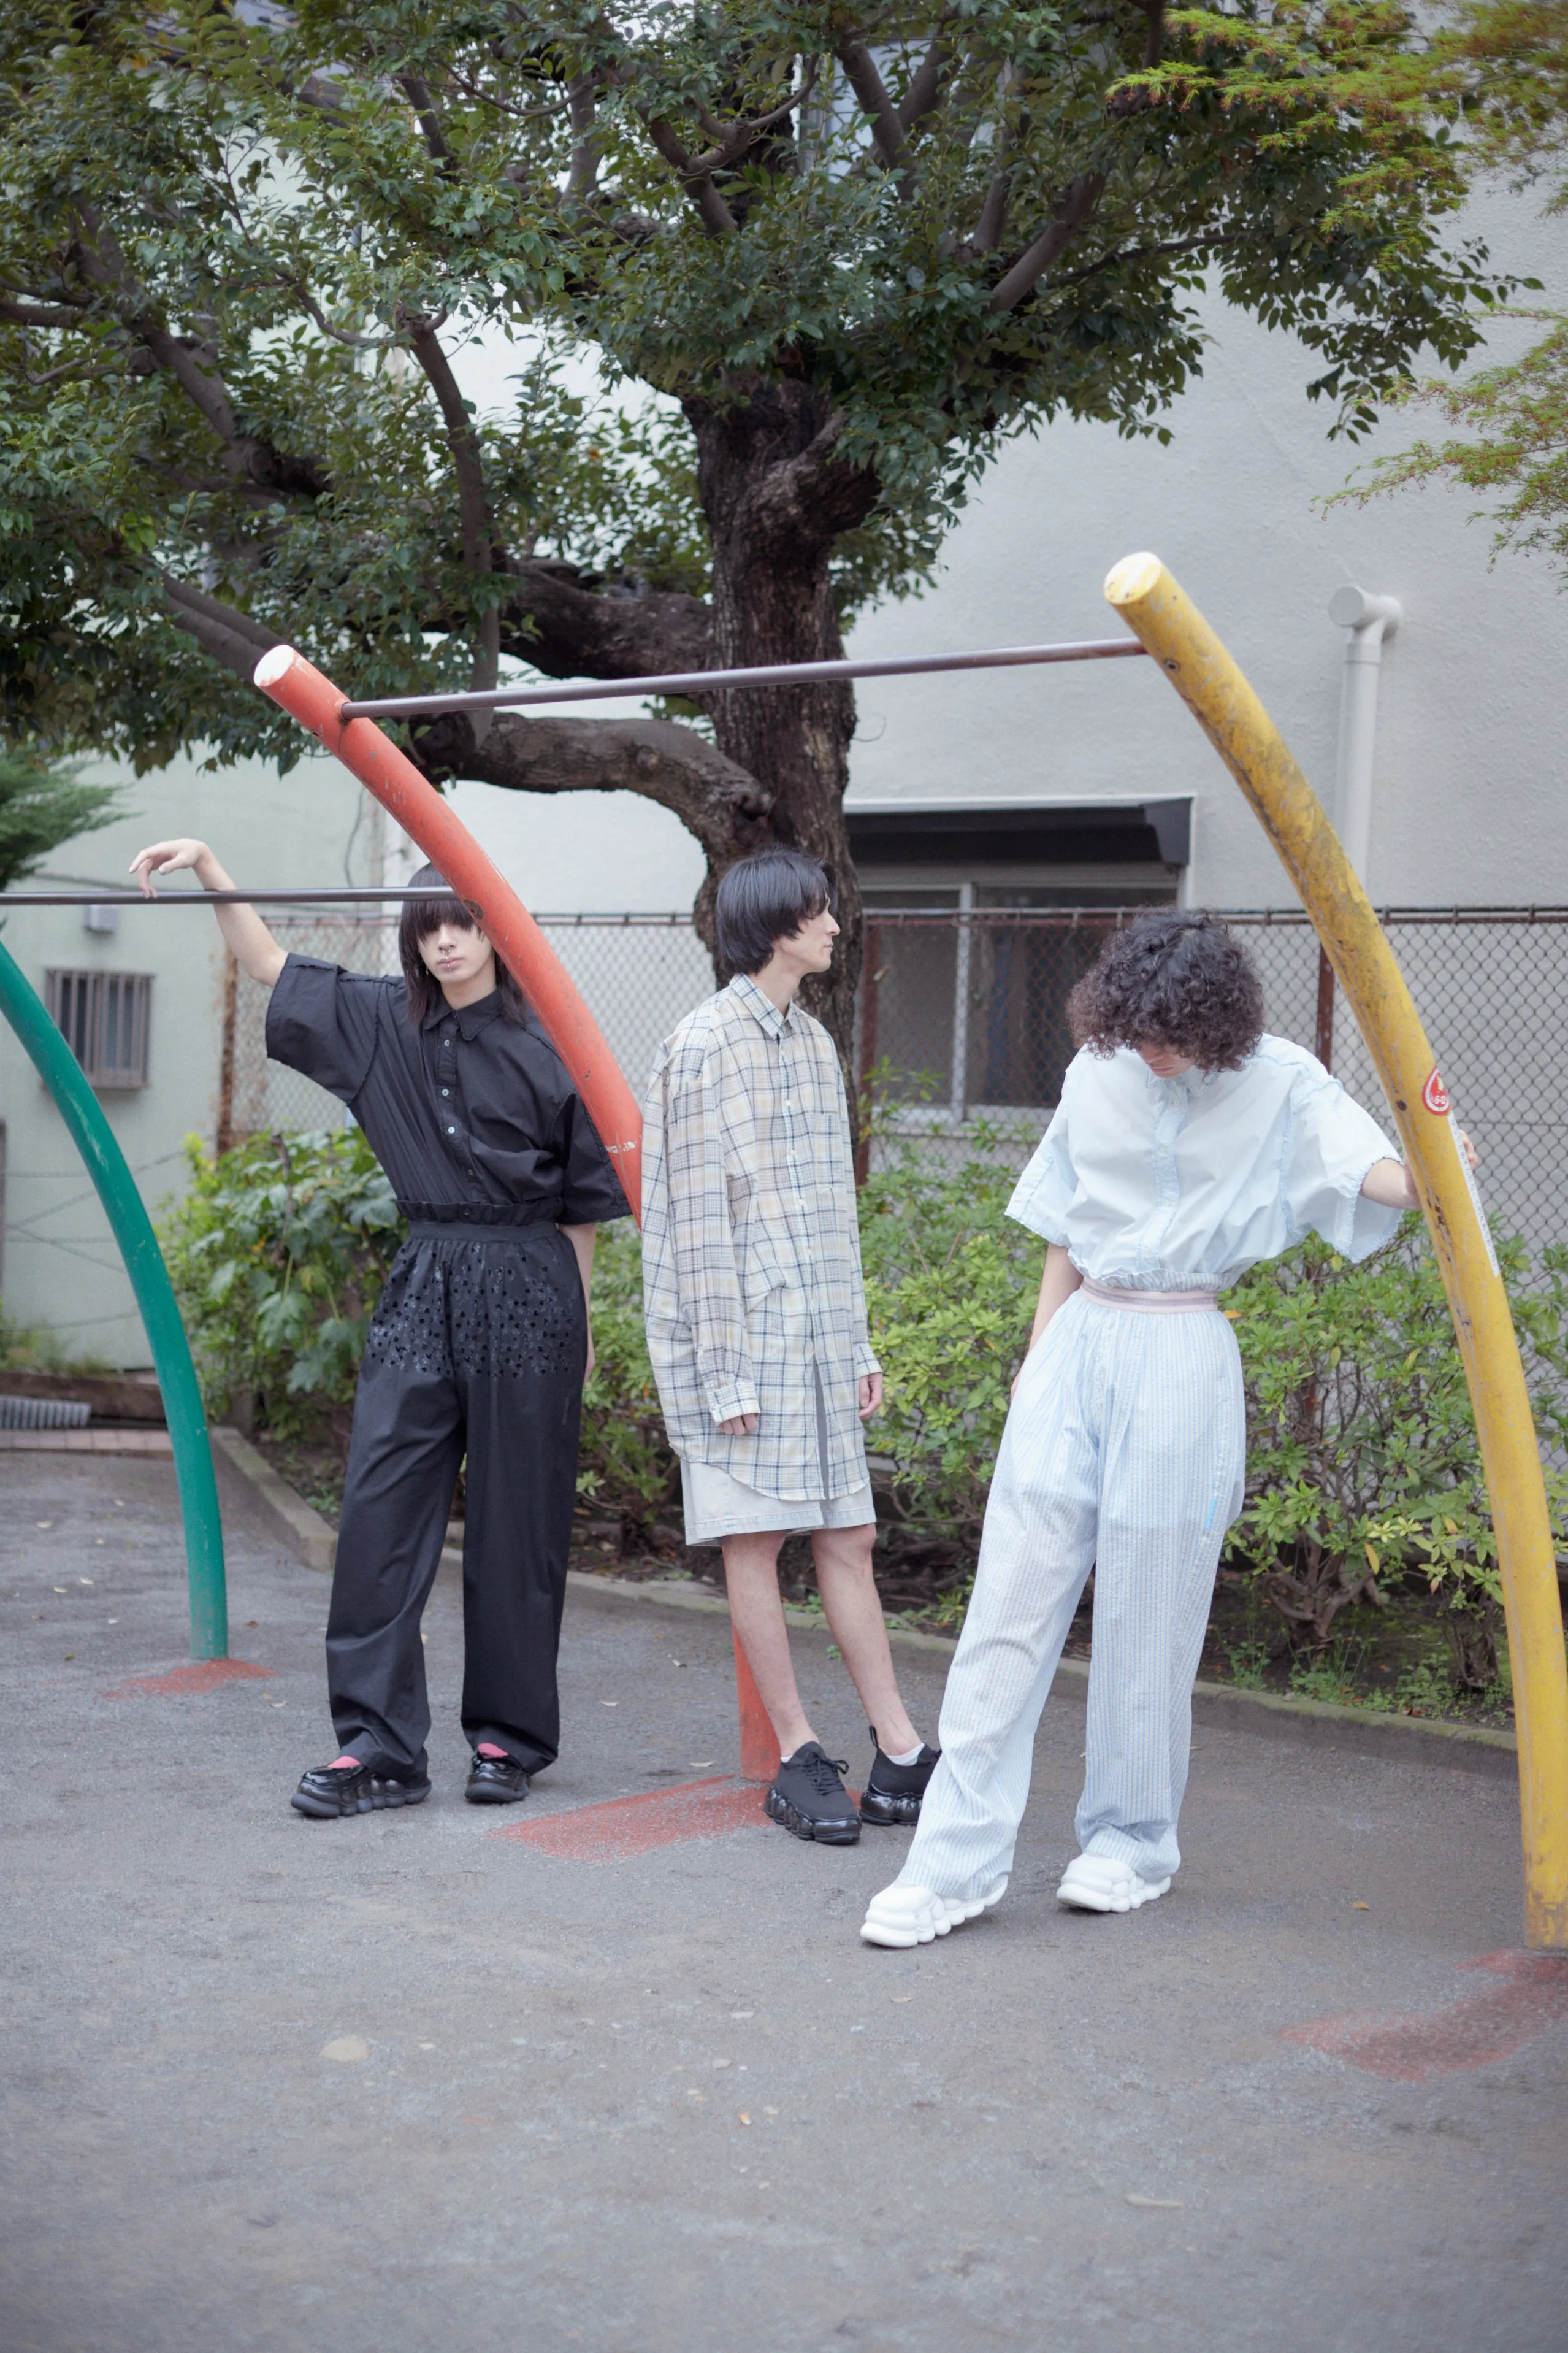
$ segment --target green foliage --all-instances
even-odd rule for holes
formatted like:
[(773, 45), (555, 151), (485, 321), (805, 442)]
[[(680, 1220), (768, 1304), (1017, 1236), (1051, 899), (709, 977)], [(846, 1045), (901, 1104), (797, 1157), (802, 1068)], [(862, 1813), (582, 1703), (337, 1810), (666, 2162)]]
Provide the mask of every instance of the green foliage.
[(973, 1156), (952, 1170), (911, 1145), (868, 1179), (860, 1198), (861, 1238), (872, 1345), (884, 1367), (886, 1402), (868, 1430), (868, 1445), (881, 1466), (878, 1482), (898, 1522), (973, 1550), (977, 1543), (992, 1468), (1009, 1402), (1010, 1388), (1026, 1346), (1039, 1281), (1041, 1251), (1037, 1240), (1003, 1215), (1016, 1178), (1017, 1155), (996, 1131), (976, 1131)]
[[(1333, 1630), (1346, 1608), (1384, 1606), (1404, 1588), (1420, 1595), (1452, 1652), (1453, 1678), (1475, 1694), (1500, 1690), (1499, 1577), (1473, 1418), (1437, 1271), (1417, 1219), (1384, 1250), (1352, 1267), (1316, 1240), (1247, 1275), (1228, 1297), (1247, 1386), (1249, 1430), (1246, 1502), (1227, 1552), (1289, 1627), (1300, 1670), (1293, 1686), (1329, 1697), (1350, 1692), (1359, 1652)], [(884, 1525), (894, 1542), (956, 1572), (936, 1622), (961, 1623), (993, 1463), (1039, 1287), (1040, 1243), (1005, 1218), (1019, 1139), (980, 1129), (963, 1165), (948, 1166), (911, 1145), (870, 1178), (859, 1199), (871, 1338), (886, 1372), (887, 1403), (868, 1436)], [(247, 1389), (279, 1436), (345, 1427), (369, 1314), (402, 1235), (392, 1194), (359, 1130), (256, 1139), (214, 1161), (191, 1143), (192, 1187), (163, 1221), (164, 1247), (213, 1409)], [(644, 1547), (678, 1519), (679, 1469), (666, 1441), (643, 1331), (638, 1237), (628, 1220), (600, 1231), (595, 1284), (595, 1369), (585, 1392), (579, 1491), (600, 1513), (620, 1519), (627, 1548)], [(1499, 1244), (1541, 1434), (1554, 1463), (1568, 1451), (1568, 1250), (1550, 1249), (1533, 1268), (1519, 1242)], [(1249, 1628), (1230, 1656), (1236, 1681), (1260, 1685), (1268, 1650)], [(1407, 1666), (1394, 1704), (1420, 1705), (1434, 1671), (1421, 1659)], [(1568, 1477), (1547, 1474), (1560, 1540), (1568, 1541)]]
[(668, 1448), (645, 1336), (639, 1237), (631, 1220), (599, 1229), (595, 1264), (592, 1319), (596, 1366), (584, 1389), (578, 1491), (601, 1512), (621, 1519), (624, 1543), (635, 1547), (651, 1542), (659, 1525), (677, 1514), (679, 1483), (679, 1464)]
[(1400, 489), (1448, 481), (1487, 500), (1469, 518), (1493, 522), (1493, 552), (1543, 553), (1568, 577), (1568, 315), (1546, 311), (1502, 311), (1500, 315), (1531, 319), (1550, 331), (1518, 361), (1479, 371), (1457, 384), (1423, 383), (1405, 395), (1405, 405), (1429, 406), (1458, 431), (1453, 438), (1417, 441), (1410, 448), (1374, 460), (1363, 478), (1324, 503), (1360, 502)]
[(89, 1353), (77, 1353), (46, 1324), (25, 1324), (8, 1314), (0, 1302), (0, 1371), (89, 1374), (108, 1373), (113, 1369), (107, 1361)]
[[(1506, 290), (1474, 246), (1445, 250), (1441, 228), (1463, 195), (1468, 157), (1448, 133), (1460, 95), (1391, 102), (1379, 78), (1418, 46), (1415, 16), (1395, 2), (1152, 11), (1130, 0), (977, 0), (937, 12), (739, 0), (716, 12), (656, 0), (617, 23), (598, 7), (498, 0), (311, 0), (241, 13), (200, 0), (16, 0), (0, 34), (0, 715), (15, 734), (163, 763), (179, 744), (294, 757), (292, 726), (174, 626), (164, 579), (214, 595), (374, 694), (462, 680), (489, 613), (502, 613), (502, 649), (526, 658), (536, 636), (525, 566), (549, 557), (581, 566), (588, 588), (703, 590), (720, 533), (694, 460), (703, 422), (796, 406), (868, 495), (799, 503), (836, 549), (840, 605), (907, 590), (928, 575), (943, 531), (1003, 438), (1068, 414), (1151, 433), (1201, 364), (1200, 284), (1300, 338), (1340, 426), (1358, 431), (1422, 347), (1456, 365), (1476, 343), (1475, 309)], [(432, 337), (451, 355), (478, 331), (519, 342), (516, 391), (496, 417), (478, 417), (426, 373)], [(582, 362), (641, 390), (626, 417), (584, 402)]]
[(253, 1138), (214, 1159), (195, 1137), (187, 1140), (190, 1187), (163, 1216), (159, 1235), (192, 1343), (209, 1411), (223, 1414), (240, 1391), (252, 1393), (259, 1417), (281, 1438), (325, 1430), (343, 1438), (372, 1310), (405, 1233), (392, 1188), (360, 1129)]
[(72, 766), (45, 764), (26, 752), (0, 749), (0, 890), (5, 890), (37, 869), (47, 852), (62, 842), (110, 824), (122, 811), (113, 787), (83, 783)]
[[(1323, 1644), (1340, 1611), (1360, 1599), (1377, 1605), (1401, 1577), (1418, 1577), (1449, 1616), (1461, 1680), (1484, 1684), (1493, 1679), (1500, 1583), (1472, 1409), (1438, 1272), (1421, 1220), (1413, 1215), (1390, 1247), (1352, 1267), (1314, 1238), (1285, 1258), (1254, 1269), (1229, 1296), (1247, 1391), (1248, 1440), (1246, 1506), (1226, 1544), (1230, 1557), (1248, 1565), (1299, 1640)], [(1516, 1241), (1499, 1244), (1542, 1438), (1559, 1454), (1568, 1429), (1568, 1253), (1552, 1249), (1533, 1274), (1522, 1246)], [(1568, 1483), (1557, 1471), (1548, 1474), (1560, 1542), (1564, 1538)]]
[[(1405, 488), (1447, 481), (1486, 500), (1469, 519), (1492, 521), (1494, 552), (1543, 553), (1568, 576), (1568, 317), (1557, 311), (1502, 310), (1499, 315), (1531, 320), (1549, 330), (1519, 361), (1484, 368), (1455, 384), (1428, 379), (1405, 388), (1403, 404), (1435, 411), (1457, 434), (1382, 458), (1326, 505), (1347, 500), (1357, 503)], [(1436, 16), (1429, 42), (1399, 60), (1388, 88), (1405, 107), (1433, 100), (1460, 109), (1470, 150), (1480, 165), (1506, 172), (1517, 185), (1550, 183), (1547, 212), (1561, 214), (1568, 203), (1568, 0), (1464, 0)]]

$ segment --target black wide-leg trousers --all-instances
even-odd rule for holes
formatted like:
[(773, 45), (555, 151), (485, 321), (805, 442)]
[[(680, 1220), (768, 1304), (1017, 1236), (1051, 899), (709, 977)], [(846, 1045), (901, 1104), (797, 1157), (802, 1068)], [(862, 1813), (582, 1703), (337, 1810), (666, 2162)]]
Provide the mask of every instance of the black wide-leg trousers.
[(457, 1474), (466, 1457), (463, 1728), (471, 1745), (493, 1744), (532, 1772), (556, 1758), (560, 1734), (556, 1666), (576, 1476), (587, 1324), (575, 1254), (555, 1226), (468, 1228), (416, 1225), (395, 1262), (371, 1326), (356, 1398), (326, 1641), (329, 1696), (339, 1748), (383, 1776), (419, 1778), (431, 1721), (419, 1622), (437, 1569)]

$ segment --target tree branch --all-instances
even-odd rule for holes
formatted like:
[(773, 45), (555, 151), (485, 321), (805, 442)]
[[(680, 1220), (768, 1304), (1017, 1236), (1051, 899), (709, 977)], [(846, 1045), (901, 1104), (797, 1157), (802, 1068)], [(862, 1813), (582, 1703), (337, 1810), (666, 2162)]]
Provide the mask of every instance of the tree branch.
[(1145, 69), (1153, 69), (1162, 63), (1165, 15), (1164, 0), (1142, 0), (1147, 24), (1143, 64)]
[(191, 635), (205, 652), (249, 684), (260, 655), (283, 640), (243, 613), (195, 589), (166, 573), (160, 575), (174, 625)]
[(76, 309), (62, 305), (48, 305), (28, 301), (0, 297), (0, 322), (45, 330), (75, 330), (89, 322), (85, 308)]
[(595, 135), (597, 109), (596, 92), (591, 78), (580, 76), (569, 85), (568, 95), (571, 125), (574, 139), (566, 186), (567, 195), (581, 198), (593, 195), (602, 163), (601, 148)]
[[(426, 321), (410, 321), (410, 341), (416, 356), (434, 391), (445, 425), (458, 485), (462, 552), (465, 569), (475, 577), (488, 577), (496, 568), (489, 503), (484, 478), (480, 444), (472, 419), (435, 329)], [(493, 690), (499, 676), (500, 615), (492, 604), (480, 615), (471, 683), (474, 691)]]
[(1010, 174), (1005, 162), (1013, 142), (1013, 132), (1005, 114), (1007, 100), (1023, 83), (1025, 78), (1016, 66), (1008, 65), (999, 77), (998, 101), (1004, 111), (998, 125), (995, 152), (997, 167), (988, 185), (975, 230), (968, 245), (968, 254), (975, 258), (995, 249), (1000, 243), (1005, 225), (1010, 192)]
[(737, 224), (714, 181), (686, 151), (668, 121), (661, 118), (645, 118), (647, 133), (657, 150), (675, 169), (710, 235), (719, 236), (734, 231)]
[(734, 166), (757, 142), (787, 120), (802, 105), (809, 100), (818, 76), (819, 61), (815, 57), (808, 60), (802, 88), (775, 108), (760, 117), (736, 119), (710, 150), (691, 160), (692, 171), (710, 173)]
[(413, 750), (421, 766), (432, 775), (482, 781), (504, 789), (552, 794), (580, 790), (631, 790), (674, 811), (711, 856), (727, 864), (734, 855), (737, 834), (763, 836), (773, 800), (756, 779), (694, 732), (673, 722), (641, 719), (616, 720), (525, 716), (500, 712), (483, 743), (475, 743), (467, 713), (439, 717), (428, 725), (415, 723)]
[(72, 249), (76, 269), (88, 285), (110, 299), (122, 325), (141, 342), (161, 370), (171, 376), (225, 446), (228, 470), (274, 495), (299, 492), (316, 498), (327, 489), (327, 476), (316, 458), (280, 451), (272, 444), (240, 430), (219, 367), (216, 344), (174, 336), (154, 313), (112, 233), (90, 209), (83, 209)]
[(923, 60), (916, 71), (896, 112), (900, 131), (906, 135), (936, 108), (948, 59), (947, 31), (954, 13), (952, 9), (944, 11)]
[(456, 177), (456, 160), (445, 136), (440, 113), (427, 84), (422, 76), (413, 72), (395, 74), (394, 79), (407, 98), (414, 111), (428, 153), (444, 178)]
[(518, 591), (501, 616), (502, 647), (509, 655), (524, 660), (547, 677), (616, 679), (695, 671), (710, 666), (714, 657), (711, 609), (700, 598), (671, 591), (606, 592), (584, 586), (577, 566), (563, 561), (530, 560), (512, 567)]
[(1077, 176), (1068, 185), (1059, 213), (1009, 269), (992, 293), (988, 308), (994, 313), (1013, 310), (1031, 294), (1038, 282), (1092, 216), (1107, 183), (1105, 174), (1089, 174)]
[(747, 498), (747, 521), (752, 531), (766, 536), (784, 535), (809, 543), (823, 544), (863, 522), (876, 501), (878, 484), (870, 470), (848, 465), (836, 454), (847, 419), (836, 410), (798, 456), (771, 465)]
[(905, 142), (903, 126), (866, 42), (854, 36), (838, 43), (836, 52), (863, 112), (871, 121), (873, 142), (882, 162), (889, 171), (897, 168), (902, 158)]

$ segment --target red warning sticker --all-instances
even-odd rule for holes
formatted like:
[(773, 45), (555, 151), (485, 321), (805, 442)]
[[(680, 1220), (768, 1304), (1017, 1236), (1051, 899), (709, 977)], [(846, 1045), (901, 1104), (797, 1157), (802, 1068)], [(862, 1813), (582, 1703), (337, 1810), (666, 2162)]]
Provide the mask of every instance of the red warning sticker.
[(1423, 1089), (1422, 1100), (1426, 1108), (1435, 1116), (1446, 1116), (1450, 1109), (1450, 1097), (1438, 1069), (1435, 1065)]

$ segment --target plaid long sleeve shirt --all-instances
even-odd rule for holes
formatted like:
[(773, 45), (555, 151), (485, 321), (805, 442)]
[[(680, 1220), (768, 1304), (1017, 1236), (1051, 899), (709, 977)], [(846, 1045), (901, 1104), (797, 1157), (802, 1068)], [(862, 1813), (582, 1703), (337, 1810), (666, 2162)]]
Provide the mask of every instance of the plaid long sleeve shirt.
[[(825, 1029), (795, 1006), (783, 1013), (743, 975), (689, 1016), (659, 1050), (644, 1109), (644, 1287), (649, 1347), (671, 1445), (690, 1461), (713, 1464), (762, 1493), (785, 1500), (848, 1494), (868, 1477), (858, 1408), (858, 1378), (880, 1369), (868, 1344), (847, 1108), (837, 1053)], [(760, 1417), (755, 1434), (723, 1437), (718, 1424), (745, 1413)]]

